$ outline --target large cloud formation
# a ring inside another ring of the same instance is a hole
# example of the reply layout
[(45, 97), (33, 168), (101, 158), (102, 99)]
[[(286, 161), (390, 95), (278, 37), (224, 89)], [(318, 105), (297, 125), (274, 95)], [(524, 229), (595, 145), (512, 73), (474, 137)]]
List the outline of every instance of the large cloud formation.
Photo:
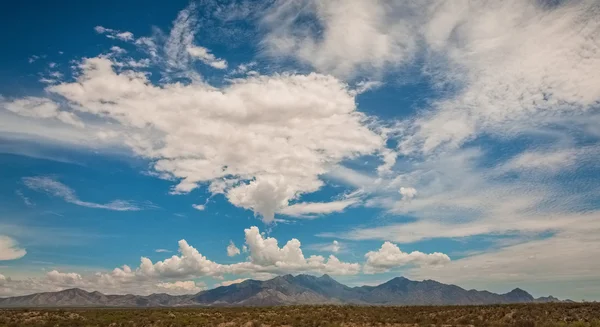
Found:
[(232, 204), (252, 210), (268, 222), (272, 221), (275, 213), (301, 194), (318, 190), (324, 183), (318, 178), (342, 159), (374, 152), (382, 146), (384, 140), (364, 125), (365, 117), (356, 111), (353, 95), (346, 85), (332, 77), (319, 74), (259, 76), (236, 80), (220, 90), (205, 84), (171, 84), (155, 87), (144, 75), (131, 72), (115, 73), (111, 60), (104, 58), (90, 58), (81, 64), (82, 73), (74, 83), (65, 83), (50, 87), (48, 91), (61, 95), (80, 111), (113, 120), (128, 130), (126, 135), (120, 135), (135, 153), (153, 160), (155, 170), (181, 180), (173, 189), (173, 193), (185, 193), (197, 188), (199, 183), (211, 183), (211, 191), (224, 193)]
[[(207, 258), (185, 240), (179, 240), (179, 253), (163, 260), (154, 262), (145, 256), (141, 258), (139, 266), (135, 268), (125, 265), (115, 268), (111, 271), (84, 274), (54, 270), (47, 272), (43, 278), (13, 279), (0, 275), (0, 295), (13, 295), (39, 291), (52, 291), (72, 287), (78, 287), (90, 290), (98, 290), (110, 293), (127, 293), (146, 294), (154, 292), (165, 292), (173, 294), (180, 294), (197, 292), (205, 286), (204, 282), (195, 279), (202, 278), (222, 279), (225, 275), (244, 275), (256, 278), (267, 278), (278, 274), (297, 273), (329, 274), (334, 275), (355, 275), (361, 272), (361, 264), (344, 262), (332, 254), (326, 258), (320, 255), (305, 256), (301, 248), (301, 242), (295, 238), (280, 247), (276, 238), (264, 236), (256, 226), (244, 230), (248, 256), (246, 261), (230, 264), (220, 264)], [(448, 256), (438, 253), (428, 255), (418, 252), (406, 254), (412, 258), (408, 260), (400, 258), (384, 261), (373, 252), (368, 252), (366, 268), (372, 273), (387, 271), (393, 268), (416, 264), (420, 265), (443, 264), (449, 261)], [(388, 249), (385, 243), (379, 253)], [(395, 256), (404, 254), (391, 253)]]

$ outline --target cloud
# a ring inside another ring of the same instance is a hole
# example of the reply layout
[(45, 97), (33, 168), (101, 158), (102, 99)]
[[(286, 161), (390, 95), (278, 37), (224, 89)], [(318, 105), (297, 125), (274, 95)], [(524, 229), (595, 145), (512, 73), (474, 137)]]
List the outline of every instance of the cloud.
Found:
[(172, 251), (165, 249), (156, 249), (155, 252), (158, 253), (168, 253), (172, 252)]
[(197, 210), (202, 211), (204, 211), (206, 207), (205, 205), (199, 204), (193, 204), (192, 207)]
[[(76, 82), (52, 86), (48, 90), (64, 97), (80, 110), (90, 114), (113, 118), (124, 128), (129, 128), (125, 143), (137, 154), (155, 160), (154, 170), (181, 180), (173, 190), (174, 193), (188, 193), (202, 182), (221, 183), (227, 180), (223, 191), (230, 202), (237, 206), (252, 210), (266, 222), (272, 221), (275, 213), (301, 194), (317, 191), (324, 184), (318, 177), (342, 159), (373, 152), (383, 145), (383, 139), (364, 125), (364, 115), (355, 111), (354, 99), (346, 85), (332, 77), (317, 74), (295, 75), (256, 76), (237, 80), (220, 90), (201, 84), (154, 86), (142, 75), (117, 73), (111, 68), (112, 64), (107, 58), (91, 58), (82, 63), (83, 73)], [(178, 110), (164, 110), (165, 106), (178, 108)], [(198, 123), (207, 128), (197, 130)], [(312, 126), (309, 134), (305, 126)], [(124, 112), (125, 101), (128, 109)]]
[(76, 284), (82, 281), (83, 281), (83, 279), (81, 275), (77, 273), (63, 273), (59, 272), (56, 270), (52, 270), (46, 274), (47, 279), (51, 282), (58, 284), (65, 284), (69, 285), (72, 284)]
[(27, 177), (23, 178), (23, 183), (29, 188), (36, 191), (45, 193), (52, 196), (61, 198), (66, 202), (85, 207), (111, 210), (118, 211), (137, 211), (145, 208), (126, 200), (114, 200), (106, 204), (102, 204), (91, 202), (83, 201), (78, 198), (74, 190), (54, 179), (50, 177), (40, 176), (42, 177)]
[(370, 251), (365, 255), (366, 261), (364, 268), (364, 272), (368, 274), (382, 272), (386, 272), (393, 268), (411, 264), (415, 265), (424, 266), (434, 265), (434, 266), (446, 264), (450, 262), (450, 258), (445, 254), (437, 252), (429, 254), (427, 254), (417, 251), (409, 253), (402, 252), (398, 246), (390, 242), (385, 242), (378, 251)]
[(539, 171), (556, 172), (572, 166), (576, 163), (578, 151), (574, 150), (564, 150), (560, 151), (530, 151), (521, 153), (512, 159), (504, 165), (504, 169), (515, 171), (526, 171), (530, 172), (538, 170)]
[(230, 257), (232, 257), (240, 254), (241, 253), (239, 248), (237, 248), (233, 242), (234, 241), (230, 241), (230, 243), (227, 247), (227, 255)]
[(72, 112), (61, 110), (59, 104), (51, 100), (45, 98), (31, 97), (22, 98), (10, 101), (4, 101), (0, 97), (0, 106), (4, 107), (7, 110), (21, 116), (40, 119), (55, 119), (67, 124), (82, 128), (84, 127), (83, 122)]
[[(361, 196), (358, 204), (383, 210), (391, 217), (383, 226), (349, 227), (347, 231), (331, 231), (321, 234), (338, 239), (394, 241), (402, 244), (437, 238), (464, 238), (476, 235), (526, 234), (542, 239), (542, 233), (551, 233), (546, 244), (565, 239), (564, 234), (579, 240), (593, 223), (597, 196), (598, 116), (600, 55), (594, 38), (600, 27), (597, 2), (588, 0), (550, 4), (543, 1), (507, 1), (499, 2), (439, 1), (414, 2), (385, 0), (370, 2), (355, 0), (326, 3), (313, 0), (277, 1), (259, 18), (264, 54), (288, 63), (290, 58), (321, 72), (309, 74), (274, 73), (266, 77), (239, 65), (238, 77), (210, 86), (194, 68), (196, 60), (222, 60), (195, 42), (198, 21), (194, 4), (179, 13), (169, 34), (156, 30), (153, 35), (129, 41), (148, 56), (149, 64), (161, 77), (151, 79), (136, 67), (104, 55), (83, 60), (72, 79), (46, 89), (49, 99), (35, 100), (46, 106), (58, 105), (49, 117), (24, 120), (22, 113), (0, 111), (0, 129), (5, 134), (27, 132), (36, 140), (61, 140), (70, 144), (104, 146), (124, 145), (138, 156), (151, 160), (156, 174), (178, 182), (171, 193), (185, 193), (206, 184), (212, 194), (223, 194), (233, 205), (253, 211), (266, 222), (273, 222), (277, 213), (311, 217), (315, 214), (344, 211), (347, 199), (328, 203), (298, 201), (302, 195), (320, 190), (328, 176), (345, 183)], [(409, 84), (413, 77), (427, 81), (426, 91), (434, 95), (416, 113), (401, 120), (381, 122), (356, 110), (356, 96), (370, 87), (407, 77)], [(330, 263), (317, 256), (311, 267), (308, 258), (288, 257), (301, 247), (297, 243), (265, 248), (275, 265), (254, 252), (254, 259), (234, 265), (220, 265), (217, 270), (270, 274), (291, 269), (323, 271)], [(348, 160), (371, 154), (382, 160), (376, 171), (356, 171), (342, 166)], [(85, 132), (59, 120), (56, 113), (72, 109), (85, 124)], [(597, 252), (593, 245), (576, 250), (592, 258)], [(496, 258), (498, 248), (487, 250), (490, 259)], [(189, 53), (197, 46), (199, 57)], [(103, 28), (98, 33), (116, 33)], [(575, 272), (587, 277), (584, 269)], [(484, 254), (476, 262), (485, 262)]]
[(178, 241), (179, 253), (161, 261), (152, 262), (149, 258), (142, 257), (138, 268), (132, 268), (126, 265), (115, 268), (111, 271), (81, 274), (73, 272), (50, 271), (42, 278), (34, 278), (18, 280), (5, 278), (10, 282), (0, 286), (0, 296), (29, 293), (37, 291), (57, 290), (74, 287), (111, 293), (121, 294), (131, 292), (138, 294), (146, 294), (156, 292), (167, 292), (175, 294), (195, 292), (205, 285), (196, 282), (196, 287), (189, 281), (176, 282), (182, 279), (189, 279), (206, 277), (221, 278), (225, 275), (249, 275), (259, 279), (270, 278), (277, 274), (298, 273), (311, 273), (339, 275), (354, 275), (360, 272), (360, 264), (343, 262), (331, 254), (328, 258), (316, 256), (305, 257), (300, 247), (300, 241), (293, 239), (287, 242), (283, 247), (279, 247), (277, 239), (263, 236), (256, 226), (244, 230), (247, 249), (249, 255), (246, 261), (230, 264), (222, 264), (209, 260), (185, 240)]
[[(160, 176), (179, 181), (171, 193), (188, 193), (205, 182), (213, 193), (223, 193), (232, 204), (252, 211), (266, 222), (272, 222), (277, 211), (286, 210), (292, 214), (300, 214), (308, 209), (325, 213), (326, 204), (299, 204), (286, 209), (291, 201), (297, 200), (301, 195), (319, 190), (325, 183), (319, 178), (342, 161), (377, 152), (385, 145), (385, 140), (375, 129), (365, 115), (356, 110), (355, 92), (345, 83), (330, 75), (281, 73), (269, 76), (255, 75), (229, 80), (219, 88), (206, 84), (193, 67), (194, 53), (215, 64), (221, 59), (211, 57), (209, 51), (194, 43), (197, 24), (196, 8), (193, 4), (179, 13), (168, 36), (157, 30), (151, 37), (140, 37), (130, 42), (147, 55), (153, 68), (157, 68), (162, 78), (155, 83), (135, 65), (105, 55), (83, 59), (73, 74), (74, 81), (47, 86), (46, 92), (85, 119), (86, 129), (77, 133), (62, 126), (35, 126), (29, 129), (33, 138), (57, 139), (69, 143), (77, 140), (89, 147), (126, 146), (137, 155), (152, 161), (155, 172)], [(96, 33), (115, 36), (123, 32), (99, 26)], [(15, 129), (12, 124), (0, 125), (0, 130), (10, 133)], [(340, 208), (349, 202), (335, 204)], [(206, 127), (198, 131), (199, 124)], [(50, 99), (38, 100), (52, 103)]]
[(402, 196), (402, 199), (405, 200), (409, 200), (413, 198), (417, 195), (417, 191), (415, 188), (409, 187), (401, 187), (399, 191), (399, 192)]
[(22, 199), (24, 204), (29, 207), (35, 206), (35, 204), (29, 197), (25, 196), (21, 190), (16, 190), (15, 193), (18, 197)]
[(267, 54), (276, 57), (292, 57), (304, 63), (308, 63), (321, 72), (332, 73), (337, 76), (350, 77), (363, 73), (379, 73), (388, 67), (398, 65), (411, 60), (417, 50), (416, 26), (408, 17), (420, 17), (422, 13), (422, 6), (403, 1), (381, 1), (371, 2), (359, 0), (343, 1), (330, 1), (303, 0), (294, 2), (278, 1), (262, 17), (261, 23), (267, 32), (262, 42)]
[(227, 69), (227, 64), (226, 60), (221, 59), (217, 58), (206, 48), (199, 46), (190, 46), (186, 49), (190, 55), (200, 60), (206, 64), (214, 68), (221, 69)]
[(124, 54), (128, 52), (124, 49), (118, 46), (112, 46), (110, 49), (111, 53), (118, 55)]
[(328, 252), (337, 253), (342, 252), (344, 248), (342, 244), (336, 240), (335, 240), (330, 243), (324, 243), (312, 244), (306, 247), (309, 249), (321, 252)]
[[(522, 242), (497, 248), (481, 253), (454, 260), (440, 269), (433, 267), (421, 267), (412, 269), (407, 272), (407, 276), (414, 278), (429, 278), (449, 283), (459, 283), (468, 287), (486, 284), (514, 285), (515, 283), (536, 285), (540, 292), (549, 292), (560, 285), (569, 285), (568, 283), (576, 281), (586, 281), (585, 284), (592, 285), (597, 283), (598, 279), (597, 272), (600, 268), (597, 260), (590, 260), (590, 255), (594, 255), (593, 251), (586, 251), (586, 249), (597, 249), (599, 245), (597, 234), (600, 230), (598, 223), (598, 214), (595, 214), (590, 223), (578, 225), (577, 229), (560, 232), (552, 236), (539, 239), (532, 239)], [(564, 293), (575, 294), (576, 290), (571, 290)]]
[(338, 241), (336, 240), (335, 239), (332, 243), (331, 250), (332, 252), (336, 253), (340, 251), (341, 247)]
[(277, 213), (298, 218), (313, 218), (313, 215), (319, 215), (332, 213), (337, 212), (341, 212), (348, 207), (359, 202), (359, 199), (349, 199), (345, 200), (336, 201), (328, 202), (324, 202), (298, 203), (291, 205), (279, 210)]
[[(600, 100), (599, 76), (589, 73), (600, 68), (600, 50), (591, 41), (600, 26), (597, 16), (598, 5), (593, 1), (581, 1), (565, 3), (550, 8), (535, 1), (510, 1), (492, 4), (485, 2), (472, 3), (466, 2), (456, 3), (449, 1), (436, 6), (431, 12), (423, 32), (431, 55), (429, 68), (440, 84), (455, 84), (461, 88), (454, 96), (434, 103), (430, 112), (415, 120), (415, 133), (406, 139), (402, 147), (404, 151), (432, 151), (442, 146), (456, 147), (482, 133), (510, 136), (572, 114), (585, 114)], [(547, 43), (532, 42), (540, 39), (549, 39)], [(433, 60), (444, 64), (436, 65)]]
[(124, 31), (124, 32), (108, 28), (102, 27), (104, 26), (97, 26), (93, 29), (99, 34), (103, 34), (108, 38), (113, 39), (117, 39), (119, 40), (129, 42), (127, 41), (132, 41), (135, 39), (133, 33), (126, 31)]
[(191, 294), (199, 292), (205, 288), (205, 284), (192, 281), (177, 281), (175, 282), (163, 282), (155, 284), (159, 288), (165, 289), (167, 291), (171, 294)]
[(7, 236), (0, 235), (0, 261), (13, 260), (21, 258), (27, 254), (26, 250), (19, 247), (17, 242), (13, 239)]

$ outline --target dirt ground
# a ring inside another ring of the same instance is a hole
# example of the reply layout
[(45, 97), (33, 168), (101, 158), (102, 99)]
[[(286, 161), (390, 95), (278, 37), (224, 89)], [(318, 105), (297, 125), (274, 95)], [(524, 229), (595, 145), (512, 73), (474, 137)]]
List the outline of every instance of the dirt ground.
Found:
[(350, 327), (373, 326), (389, 327), (396, 326), (506, 326), (529, 327), (544, 326), (563, 327), (600, 327), (600, 303), (550, 303), (540, 304), (477, 306), (414, 306), (392, 307), (326, 306), (301, 306), (244, 308), (137, 308), (133, 309), (115, 308), (31, 309), (0, 309), (0, 326), (137, 326), (211, 326), (230, 327), (241, 326), (250, 327), (261, 326), (265, 327), (286, 326), (343, 326)]

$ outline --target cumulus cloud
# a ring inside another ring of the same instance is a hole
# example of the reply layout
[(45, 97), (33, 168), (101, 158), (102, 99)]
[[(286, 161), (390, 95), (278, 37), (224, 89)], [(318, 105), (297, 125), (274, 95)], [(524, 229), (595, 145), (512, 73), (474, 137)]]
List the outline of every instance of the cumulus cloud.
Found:
[(245, 239), (249, 255), (247, 261), (230, 264), (221, 264), (210, 260), (184, 240), (179, 240), (179, 253), (161, 261), (152, 262), (149, 258), (142, 257), (139, 265), (136, 269), (126, 265), (115, 268), (111, 271), (88, 274), (69, 272), (50, 271), (42, 278), (34, 278), (19, 280), (10, 280), (0, 287), (0, 295), (11, 295), (75, 287), (86, 289), (120, 294), (134, 291), (138, 294), (146, 294), (154, 292), (167, 292), (175, 294), (198, 292), (204, 285), (197, 282), (180, 280), (206, 277), (221, 278), (226, 274), (249, 275), (260, 279), (273, 277), (278, 274), (299, 273), (311, 273), (339, 275), (354, 275), (360, 272), (361, 264), (343, 262), (333, 255), (326, 258), (314, 255), (305, 257), (300, 247), (300, 241), (296, 239), (289, 240), (283, 247), (279, 247), (277, 239), (263, 236), (257, 227), (245, 229)]
[(390, 242), (385, 242), (378, 251), (369, 251), (366, 255), (365, 253), (366, 262), (364, 266), (364, 272), (368, 274), (382, 272), (386, 272), (393, 268), (411, 264), (420, 266), (441, 265), (447, 264), (451, 259), (445, 254), (437, 252), (429, 254), (426, 254), (418, 251), (414, 251), (410, 253), (402, 252), (398, 246)]
[(26, 255), (27, 251), (19, 247), (17, 242), (12, 238), (4, 235), (0, 235), (0, 261), (5, 260), (13, 260), (18, 259)]
[(192, 207), (197, 210), (202, 211), (204, 211), (206, 208), (206, 206), (202, 204), (193, 204)]
[(306, 259), (300, 247), (301, 244), (299, 240), (293, 239), (287, 242), (284, 246), (280, 248), (276, 239), (271, 237), (263, 237), (256, 226), (245, 230), (246, 237), (246, 242), (250, 256), (250, 262), (256, 266), (261, 267), (259, 271), (280, 273), (293, 272), (300, 272), (304, 271), (309, 272), (328, 273), (338, 275), (343, 275), (356, 274), (360, 269), (359, 263), (344, 263), (331, 254), (327, 260), (321, 256), (312, 255)]
[[(236, 80), (221, 90), (202, 84), (175, 84), (158, 87), (151, 84), (145, 76), (132, 73), (116, 73), (112, 68), (112, 64), (107, 58), (91, 58), (82, 63), (82, 74), (76, 82), (52, 86), (48, 90), (64, 97), (81, 111), (113, 119), (129, 129), (126, 143), (139, 155), (155, 160), (154, 170), (181, 180), (172, 192), (185, 193), (194, 189), (202, 182), (224, 184), (221, 189), (232, 204), (255, 211), (266, 222), (273, 221), (275, 213), (301, 194), (317, 191), (324, 184), (318, 177), (342, 159), (373, 152), (383, 146), (383, 138), (365, 126), (365, 116), (356, 111), (354, 99), (346, 85), (333, 77), (315, 74), (293, 75), (256, 76)], [(179, 110), (165, 110), (175, 106)], [(207, 126), (200, 131), (198, 125)]]
[(241, 253), (239, 248), (236, 247), (233, 241), (230, 241), (230, 243), (227, 247), (227, 255), (230, 257), (232, 257), (240, 254)]
[(91, 208), (95, 208), (119, 211), (136, 211), (144, 209), (144, 206), (140, 206), (129, 201), (123, 200), (114, 200), (106, 204), (102, 204), (80, 200), (74, 190), (73, 190), (64, 184), (51, 177), (40, 176), (36, 177), (27, 177), (23, 178), (23, 183), (29, 188), (36, 191), (45, 193), (52, 196), (60, 198), (67, 202), (80, 206)]
[(415, 188), (409, 187), (401, 187), (399, 191), (399, 192), (401, 195), (403, 200), (409, 200), (413, 198), (417, 195), (417, 191)]
[(159, 288), (165, 289), (167, 291), (171, 294), (178, 294), (176, 293), (185, 294), (189, 294), (196, 293), (204, 289), (205, 287), (204, 283), (200, 283), (193, 281), (178, 281), (174, 282), (163, 282), (155, 284)]

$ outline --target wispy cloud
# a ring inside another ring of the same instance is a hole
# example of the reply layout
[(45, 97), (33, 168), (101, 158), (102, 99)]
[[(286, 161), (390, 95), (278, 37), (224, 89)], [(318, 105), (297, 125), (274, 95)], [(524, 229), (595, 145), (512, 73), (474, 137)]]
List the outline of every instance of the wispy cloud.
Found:
[(334, 240), (330, 243), (322, 243), (310, 244), (306, 246), (306, 248), (312, 250), (320, 252), (341, 253), (346, 252), (347, 248), (346, 245), (336, 240)]
[(152, 206), (147, 205), (140, 205), (131, 201), (123, 200), (114, 200), (105, 204), (90, 202), (79, 199), (74, 190), (53, 178), (44, 176), (40, 177), (27, 177), (23, 178), (23, 183), (29, 188), (36, 191), (45, 193), (52, 196), (60, 198), (69, 203), (85, 207), (111, 210), (118, 211), (136, 211), (146, 209)]
[(25, 196), (21, 190), (16, 190), (15, 193), (18, 196), (23, 200), (24, 204), (30, 207), (35, 206), (35, 203), (32, 202), (30, 198)]
[(307, 219), (315, 218), (321, 215), (344, 211), (348, 207), (358, 203), (359, 199), (353, 198), (355, 199), (350, 199), (328, 202), (303, 202), (290, 205), (279, 210), (278, 213), (283, 215), (290, 216), (297, 218), (309, 218)]

